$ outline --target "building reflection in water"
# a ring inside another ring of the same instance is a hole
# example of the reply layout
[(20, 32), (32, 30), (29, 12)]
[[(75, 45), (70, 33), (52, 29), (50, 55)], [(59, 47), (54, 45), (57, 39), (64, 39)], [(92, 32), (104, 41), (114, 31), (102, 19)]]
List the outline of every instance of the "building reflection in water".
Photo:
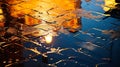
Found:
[[(75, 14), (72, 14), (72, 11), (76, 9), (81, 8), (80, 6), (81, 2), (80, 0), (71, 0), (73, 1), (66, 0), (65, 2), (61, 2), (61, 0), (57, 0), (53, 1), (54, 0), (48, 0), (48, 4), (46, 0), (45, 0), (45, 4), (44, 2), (40, 2), (41, 4), (42, 5), (38, 5), (39, 4), (37, 1), (39, 0), (36, 0), (36, 2), (37, 3), (32, 4), (26, 3), (27, 1), (25, 3), (26, 6), (23, 5), (24, 3), (24, 1), (11, 0), (11, 1), (6, 0), (0, 3), (1, 7), (0, 12), (1, 12), (0, 19), (0, 35), (1, 33), (0, 42), (0, 67), (26, 67), (30, 66), (29, 67), (33, 66), (38, 67), (49, 67), (46, 64), (48, 60), (44, 57), (42, 55), (38, 56), (42, 59), (39, 59), (42, 61), (38, 62), (33, 62), (37, 60), (32, 61), (34, 60), (31, 59), (37, 56), (37, 55), (33, 50), (33, 53), (31, 48), (32, 48), (36, 47), (34, 46), (29, 45), (29, 41), (23, 41), (25, 40), (22, 36), (22, 31), (24, 30), (22, 25), (25, 24), (29, 26), (32, 26), (41, 23), (40, 20), (35, 19), (31, 14), (36, 15), (38, 13), (37, 10), (28, 9), (30, 8), (34, 8), (38, 9), (38, 7), (30, 7), (30, 5), (38, 4), (36, 5), (39, 6), (45, 7), (40, 9), (43, 13), (48, 11), (45, 9), (49, 9), (51, 14), (50, 15), (46, 15), (46, 13), (42, 15), (41, 13), (40, 13), (42, 17), (40, 19), (46, 20), (45, 21), (52, 25), (53, 24), (48, 22), (49, 21), (53, 22), (53, 21), (57, 21), (57, 24), (55, 25), (61, 25), (65, 28), (67, 29), (71, 32), (75, 32), (79, 29), (81, 28), (81, 18), (77, 19)], [(64, 13), (62, 16), (61, 14), (66, 12), (62, 12), (65, 10), (67, 13), (67, 10), (71, 12), (70, 14), (64, 16)], [(24, 35), (26, 36), (31, 37), (31, 35)], [(52, 18), (57, 16), (59, 18), (54, 18), (56, 19)], [(29, 46), (29, 48), (28, 49), (25, 45)], [(57, 8), (59, 5), (60, 7), (61, 8)], [(35, 12), (31, 13), (32, 11), (36, 11)], [(57, 7), (53, 6), (54, 5), (58, 6)], [(66, 22), (67, 23), (62, 23), (62, 22)], [(34, 3), (32, 2), (31, 2), (29, 3)], [(21, 6), (19, 5), (20, 3), (21, 5)], [(23, 7), (24, 6), (24, 8), (20, 8)], [(61, 9), (62, 7), (63, 11)], [(52, 4), (51, 6), (50, 3)], [(58, 4), (60, 3), (61, 5)], [(52, 10), (53, 8), (53, 12)], [(9, 11), (10, 9), (10, 13)], [(32, 32), (31, 30), (30, 32)], [(32, 42), (31, 44), (33, 44)], [(38, 54), (39, 55), (39, 51)], [(45, 6), (46, 5), (48, 6)], [(53, 25), (54, 27), (54, 24)], [(41, 49), (42, 51), (42, 48)]]

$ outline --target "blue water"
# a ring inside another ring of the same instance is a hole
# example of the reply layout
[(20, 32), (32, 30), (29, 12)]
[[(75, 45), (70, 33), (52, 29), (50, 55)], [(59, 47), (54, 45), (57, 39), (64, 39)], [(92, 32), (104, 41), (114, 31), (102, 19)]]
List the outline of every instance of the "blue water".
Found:
[[(65, 34), (61, 34), (57, 37), (54, 38), (54, 42), (48, 47), (55, 48), (61, 48), (59, 49), (70, 48), (61, 52), (62, 55), (56, 53), (48, 54), (48, 60), (46, 64), (53, 64), (57, 66), (58, 67), (120, 67), (120, 39), (119, 37), (111, 38), (111, 35), (109, 34), (105, 34), (101, 32), (104, 30), (113, 30), (120, 31), (120, 19), (118, 19), (110, 17), (103, 20), (102, 18), (106, 17), (104, 15), (103, 17), (96, 19), (91, 19), (83, 17), (82, 17), (81, 21), (82, 25), (82, 29), (75, 33), (71, 33), (67, 35)], [(102, 7), (95, 5), (98, 4), (102, 4), (105, 2), (98, 2), (98, 3), (93, 0), (89, 2), (86, 2), (83, 0), (81, 5), (82, 7), (82, 9), (89, 11), (93, 11), (94, 15), (100, 15), (94, 12), (104, 13), (104, 9), (103, 11)], [(40, 67), (42, 62), (42, 56), (40, 55), (36, 56), (32, 59), (36, 59), (38, 60), (37, 62), (33, 62), (33, 60), (26, 62), (24, 64), (25, 67)], [(25, 47), (29, 48), (32, 47), (37, 47), (38, 50), (44, 52), (48, 51), (46, 49), (35, 46), (31, 46), (33, 45), (30, 43), (26, 43)], [(24, 56), (27, 57), (31, 54), (34, 55), (34, 53), (28, 51), (28, 53), (25, 49)], [(59, 62), (57, 62), (61, 60), (63, 61)], [(80, 51), (79, 53), (79, 49), (81, 49)], [(83, 32), (85, 33), (82, 33)], [(76, 50), (78, 51), (75, 51)]]

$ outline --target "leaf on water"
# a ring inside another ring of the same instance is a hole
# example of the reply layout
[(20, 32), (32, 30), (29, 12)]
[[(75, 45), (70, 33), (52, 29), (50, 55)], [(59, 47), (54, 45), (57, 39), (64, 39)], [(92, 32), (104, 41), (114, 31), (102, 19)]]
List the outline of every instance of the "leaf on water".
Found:
[(41, 54), (41, 52), (36, 49), (38, 48), (31, 49), (33, 48), (28, 48), (28, 50), (32, 51), (37, 54)]

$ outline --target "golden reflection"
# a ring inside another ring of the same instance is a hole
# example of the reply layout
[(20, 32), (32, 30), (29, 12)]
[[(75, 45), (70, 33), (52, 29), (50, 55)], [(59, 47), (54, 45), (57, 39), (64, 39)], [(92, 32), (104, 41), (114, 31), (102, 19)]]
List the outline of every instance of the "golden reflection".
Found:
[(9, 6), (11, 14), (14, 17), (25, 17), (25, 24), (29, 25), (42, 24), (43, 21), (44, 23), (44, 21), (52, 25), (53, 26), (58, 27), (57, 30), (60, 27), (69, 28), (68, 30), (72, 32), (75, 32), (79, 27), (80, 29), (80, 25), (77, 18), (76, 19), (76, 15), (72, 12), (75, 11), (76, 8), (79, 8), (80, 4), (79, 6), (80, 0), (23, 0), (25, 1), (21, 0), (8, 0), (8, 3), (12, 5), (13, 6)]
[(105, 5), (103, 9), (106, 11), (110, 10), (111, 8), (115, 8), (115, 5), (118, 4), (114, 1), (116, 0), (103, 0), (105, 1)]
[(4, 16), (2, 15), (3, 13), (2, 9), (0, 9), (0, 27), (4, 27)]
[(45, 36), (45, 40), (47, 44), (50, 44), (51, 43), (53, 39), (52, 35), (49, 34)]

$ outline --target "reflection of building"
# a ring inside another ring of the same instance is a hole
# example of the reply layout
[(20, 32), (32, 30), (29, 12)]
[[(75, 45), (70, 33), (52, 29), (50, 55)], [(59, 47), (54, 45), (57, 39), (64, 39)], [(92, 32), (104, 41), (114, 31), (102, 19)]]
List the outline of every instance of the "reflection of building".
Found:
[(103, 0), (105, 1), (105, 5), (104, 10), (107, 11), (111, 9), (111, 8), (115, 8), (117, 6), (114, 6), (120, 3), (120, 0)]
[(103, 0), (105, 1), (105, 5), (104, 10), (107, 11), (111, 8), (115, 8), (115, 5), (119, 3), (120, 3), (120, 0)]
[(120, 0), (105, 0), (105, 7), (103, 9), (106, 11), (105, 14), (108, 14), (112, 17), (120, 19)]
[[(79, 4), (81, 0), (62, 0), (64, 1), (58, 0), (34, 0), (34, 2), (30, 1), (28, 1), (20, 3), (15, 0), (15, 1), (20, 4), (16, 4), (16, 5), (10, 7), (11, 15), (14, 17), (20, 17), (25, 15), (25, 23), (28, 25), (40, 24), (41, 23), (44, 21), (50, 23), (48, 24), (52, 24), (52, 26), (58, 27), (63, 26), (64, 28), (68, 28), (69, 31), (74, 32), (78, 29), (81, 28), (80, 23), (79, 21), (78, 23), (78, 21), (75, 14), (73, 14), (73, 12), (75, 9), (80, 7), (80, 4)], [(10, 4), (14, 4), (16, 2), (9, 1)], [(31, 6), (33, 7), (28, 7)]]
[[(13, 20), (8, 20), (12, 17), (9, 15), (8, 9), (6, 4), (4, 4), (1, 0), (0, 5), (0, 67), (19, 67), (23, 67), (23, 64), (18, 65), (16, 66), (15, 63), (20, 61), (24, 59), (23, 56), (23, 51), (22, 53), (23, 48), (21, 46), (17, 45), (17, 43), (21, 45), (22, 45), (21, 41), (19, 40), (15, 40), (17, 39), (13, 40), (15, 39), (11, 37), (16, 37), (12, 30), (13, 30), (13, 28), (15, 33), (15, 29), (20, 27), (15, 24), (8, 23), (12, 21)], [(11, 27), (11, 32), (12, 33), (8, 32), (8, 28), (10, 30)], [(15, 34), (18, 35), (18, 33)], [(18, 27), (15, 27), (16, 26)]]
[[(80, 0), (77, 0), (77, 3), (76, 0), (62, 0), (64, 1), (60, 0), (43, 0), (46, 2), (37, 2), (38, 1), (42, 1), (40, 0), (33, 0), (36, 1), (36, 2), (34, 2), (31, 0), (27, 3), (28, 2), (19, 2), (24, 0), (8, 0), (10, 2), (7, 2), (13, 6), (9, 6), (10, 11), (12, 11), (7, 13), (6, 14), (8, 7), (8, 6), (4, 4), (2, 4), (3, 8), (3, 13), (5, 13), (5, 17), (6, 21), (5, 22), (5, 26), (7, 27), (7, 31), (10, 27), (14, 30), (17, 30), (17, 34), (16, 32), (11, 34), (5, 31), (5, 33), (3, 37), (9, 40), (11, 40), (13, 36), (17, 37), (18, 33), (20, 35), (18, 31), (19, 28), (20, 30), (20, 27), (18, 23), (18, 27), (17, 24), (17, 23), (21, 22), (19, 23), (24, 23), (24, 20), (22, 19), (25, 19), (25, 24), (29, 25), (33, 25), (41, 23), (43, 19), (44, 20), (46, 21), (50, 24), (51, 24), (55, 21), (56, 22), (55, 24), (57, 28), (57, 24), (59, 26), (63, 25), (65, 27), (63, 28), (68, 28), (68, 30), (72, 32), (76, 32), (80, 27), (81, 29), (81, 24), (80, 19), (76, 18), (76, 15), (72, 13), (72, 12), (77, 9), (75, 8), (80, 8)], [(5, 43), (1, 45), (0, 46), (0, 65), (4, 65), (1, 67), (4, 67), (6, 65), (18, 62), (18, 64), (20, 63), (19, 62), (24, 60), (26, 58), (23, 58), (23, 51), (24, 47), (20, 47), (24, 45), (22, 44), (21, 40), (14, 40), (12, 41), (11, 41), (7, 43), (7, 41), (5, 41)], [(4, 23), (2, 21), (2, 25), (0, 21), (0, 27), (4, 27)], [(14, 66), (17, 67), (23, 67), (23, 65), (18, 65), (18, 66)], [(0, 38), (0, 42), (4, 42), (4, 40), (2, 41), (1, 39), (3, 38)], [(41, 17), (39, 19), (39, 16), (43, 16)], [(45, 8), (41, 8), (41, 6), (43, 7)], [(37, 18), (35, 17), (36, 15), (37, 17)], [(6, 0), (4, 0), (6, 1), (8, 1)], [(7, 14), (9, 13), (9, 15)], [(42, 20), (40, 20), (41, 18)], [(48, 22), (52, 22), (50, 23)], [(51, 4), (53, 5), (50, 5)], [(6, 23), (7, 22), (9, 23)], [(54, 24), (53, 25), (54, 27)]]
[(105, 5), (104, 10), (107, 11), (112, 8), (115, 8), (115, 5), (118, 4), (114, 1), (116, 0), (103, 0), (105, 1)]

